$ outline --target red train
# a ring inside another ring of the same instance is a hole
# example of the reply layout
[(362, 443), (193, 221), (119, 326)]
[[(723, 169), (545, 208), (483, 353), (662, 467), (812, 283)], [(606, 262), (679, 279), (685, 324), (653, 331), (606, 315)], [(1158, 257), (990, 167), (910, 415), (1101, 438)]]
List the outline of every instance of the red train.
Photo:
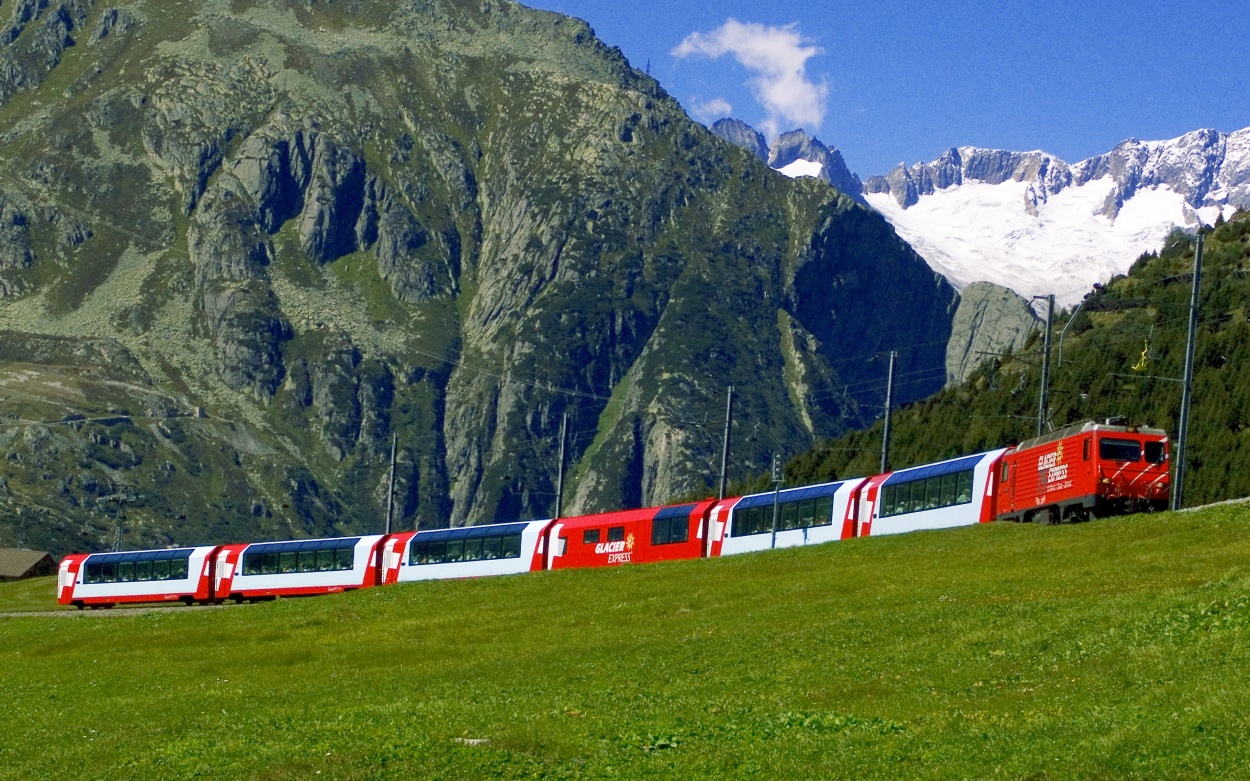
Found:
[(1073, 521), (1132, 511), (1165, 509), (1169, 495), (1168, 438), (1162, 430), (1090, 422), (1072, 426), (1019, 445), (873, 476), (735, 498), (554, 519), (380, 535), (67, 556), (60, 564), (59, 603), (81, 607), (140, 602), (211, 603), (321, 594), (417, 580), (488, 576), (554, 569), (609, 566), (726, 555), (869, 536), (969, 525), (999, 519), (1048, 522)]

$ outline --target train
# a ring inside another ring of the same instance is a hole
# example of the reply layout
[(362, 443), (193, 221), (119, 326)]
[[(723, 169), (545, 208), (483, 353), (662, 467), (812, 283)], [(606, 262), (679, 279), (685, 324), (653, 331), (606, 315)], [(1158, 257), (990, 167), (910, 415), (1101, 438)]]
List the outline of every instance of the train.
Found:
[(1076, 522), (1122, 513), (1166, 509), (1170, 493), (1168, 436), (1163, 430), (1108, 421), (1079, 423), (1016, 445), (881, 474), (723, 499), (559, 518), (348, 537), (68, 555), (59, 563), (58, 602), (81, 609), (130, 603), (179, 602), (190, 605), (326, 594), (421, 580), (495, 576), (556, 569), (600, 567), (712, 557), (1004, 520), (1045, 523)]

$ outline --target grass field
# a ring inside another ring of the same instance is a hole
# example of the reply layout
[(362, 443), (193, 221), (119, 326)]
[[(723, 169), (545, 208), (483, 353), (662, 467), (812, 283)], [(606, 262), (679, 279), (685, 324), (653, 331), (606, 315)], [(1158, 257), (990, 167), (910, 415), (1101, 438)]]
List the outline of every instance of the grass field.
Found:
[(56, 575), (10, 582), (0, 582), (0, 613), (62, 610), (65, 609), (57, 603), (56, 584)]
[[(163, 779), (672, 778), (1196, 779), (1250, 776), (1250, 505), (1052, 527), (1000, 524), (705, 561), (414, 585), (222, 610), (0, 618), (0, 779), (55, 778)], [(9, 604), (15, 585), (0, 586), (0, 603)]]

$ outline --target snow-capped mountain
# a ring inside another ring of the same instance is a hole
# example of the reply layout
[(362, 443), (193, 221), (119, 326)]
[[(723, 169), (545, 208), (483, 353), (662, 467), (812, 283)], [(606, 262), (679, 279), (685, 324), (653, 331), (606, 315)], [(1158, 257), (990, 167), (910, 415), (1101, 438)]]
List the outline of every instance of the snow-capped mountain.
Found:
[[(836, 183), (826, 174), (826, 159), (812, 150), (828, 149), (815, 140), (795, 155), (778, 155), (776, 149), (802, 149), (802, 143), (781, 143), (801, 130), (782, 135), (769, 150), (768, 164), (789, 176), (816, 175), (879, 210), (928, 263), (960, 289), (973, 281), (991, 281), (1027, 297), (1054, 293), (1061, 305), (1073, 305), (1095, 284), (1125, 271), (1144, 252), (1158, 250), (1173, 227), (1192, 228), (1250, 205), (1250, 128), (1227, 134), (1202, 129), (1168, 141), (1126, 140), (1109, 152), (1072, 165), (1044, 151), (1018, 152), (961, 147), (950, 150), (932, 162), (898, 167), (885, 176), (873, 176), (857, 191), (858, 179), (849, 172)], [(739, 122), (734, 135), (741, 139), (746, 126)]]
[(1022, 153), (964, 147), (950, 150), (932, 163), (896, 168), (884, 177), (873, 177), (865, 184), (865, 197), (930, 264), (958, 287), (980, 280), (993, 281), (1026, 296), (1054, 293), (1062, 305), (1077, 303), (1093, 284), (1125, 271), (1141, 253), (1157, 250), (1173, 227), (1191, 228), (1250, 204), (1250, 128), (1229, 135), (1202, 129), (1168, 141), (1144, 142), (1130, 138), (1108, 153), (1071, 165), (1041, 150)]

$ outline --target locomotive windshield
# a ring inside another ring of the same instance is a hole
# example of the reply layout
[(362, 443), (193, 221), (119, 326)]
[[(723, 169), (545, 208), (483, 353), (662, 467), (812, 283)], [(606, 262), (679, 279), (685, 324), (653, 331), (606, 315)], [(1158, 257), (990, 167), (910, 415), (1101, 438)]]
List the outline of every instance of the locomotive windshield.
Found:
[(1163, 442), (1159, 441), (1145, 443), (1145, 457), (1147, 461), (1153, 464), (1160, 464), (1165, 462), (1167, 458), (1165, 447)]
[(1141, 447), (1139, 442), (1135, 440), (1104, 438), (1099, 442), (1099, 458), (1106, 460), (1135, 462), (1141, 460)]

